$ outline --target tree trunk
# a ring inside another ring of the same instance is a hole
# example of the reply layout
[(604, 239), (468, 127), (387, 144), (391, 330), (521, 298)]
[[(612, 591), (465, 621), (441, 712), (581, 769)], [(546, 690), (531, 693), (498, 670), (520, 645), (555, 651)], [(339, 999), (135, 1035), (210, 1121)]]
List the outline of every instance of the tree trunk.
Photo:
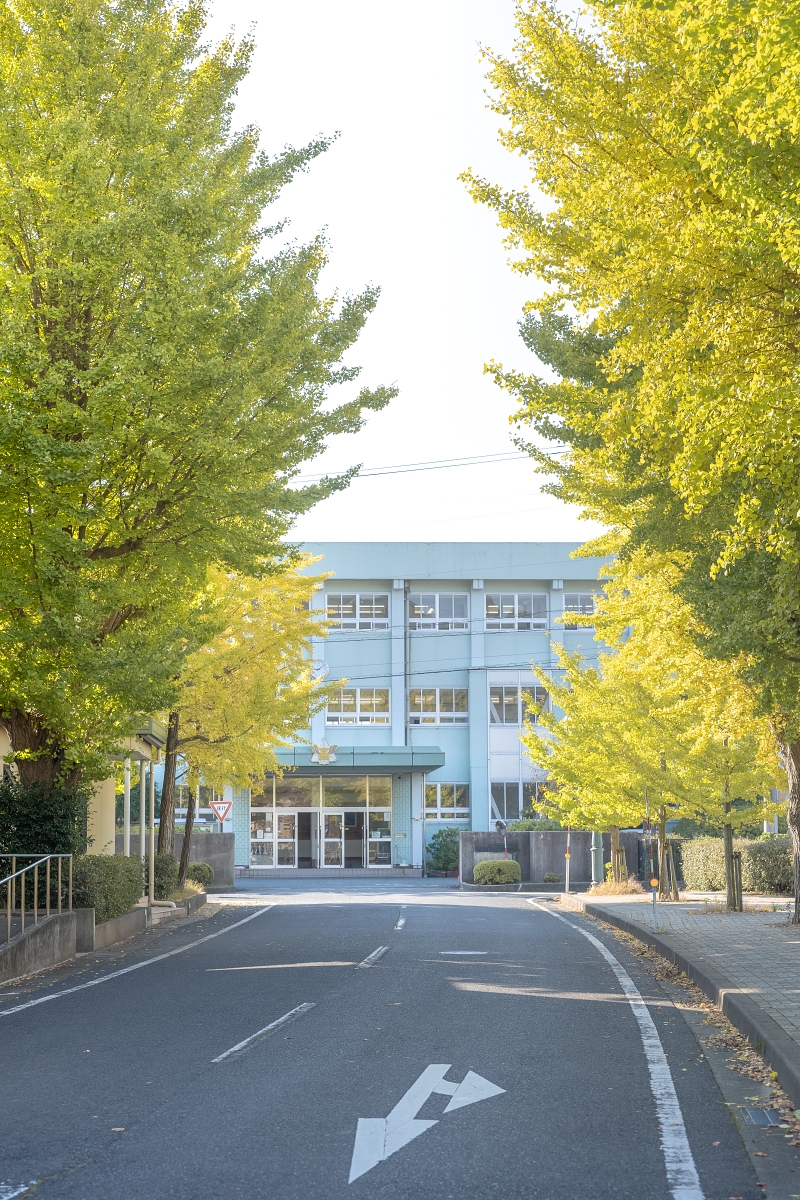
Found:
[(792, 743), (780, 740), (779, 744), (788, 777), (789, 789), (789, 803), (787, 817), (787, 823), (793, 846), (794, 878), (794, 905), (791, 923), (795, 925), (800, 924), (800, 737)]
[(33, 756), (16, 759), (16, 763), (22, 784), (26, 786), (38, 783), (54, 785), (59, 784), (67, 788), (77, 787), (80, 782), (82, 771), (78, 766), (65, 771), (65, 755), (57, 735), (46, 724), (40, 716), (17, 709), (12, 709), (0, 716), (0, 724), (8, 735), (14, 754), (29, 754)]
[(197, 789), (190, 790), (187, 805), (187, 810), (179, 872), (179, 887), (184, 887), (186, 880), (189, 862), (190, 846), (195, 810)]
[(666, 813), (665, 805), (661, 805), (658, 811), (658, 849), (659, 867), (658, 874), (659, 880), (658, 889), (659, 899), (667, 902), (670, 898), (670, 893), (667, 862)]
[(174, 711), (169, 714), (163, 776), (158, 844), (158, 853), (174, 853), (175, 795), (179, 718), (179, 713)]
[(615, 882), (621, 882), (620, 878), (619, 863), (619, 827), (612, 824), (609, 828), (610, 833), (611, 861), (612, 880)]
[[(727, 907), (732, 911), (737, 910), (736, 889), (734, 877), (733, 848), (733, 829), (731, 824), (726, 822), (723, 829), (724, 835), (724, 851), (726, 894)], [(731, 810), (730, 802), (724, 801), (724, 813), (729, 814)]]

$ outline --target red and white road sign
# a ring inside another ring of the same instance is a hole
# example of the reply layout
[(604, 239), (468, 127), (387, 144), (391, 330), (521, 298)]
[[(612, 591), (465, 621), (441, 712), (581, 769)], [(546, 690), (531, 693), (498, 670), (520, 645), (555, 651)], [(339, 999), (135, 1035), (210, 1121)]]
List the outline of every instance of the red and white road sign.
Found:
[(211, 809), (219, 821), (224, 822), (228, 817), (232, 808), (232, 800), (212, 800), (210, 804)]

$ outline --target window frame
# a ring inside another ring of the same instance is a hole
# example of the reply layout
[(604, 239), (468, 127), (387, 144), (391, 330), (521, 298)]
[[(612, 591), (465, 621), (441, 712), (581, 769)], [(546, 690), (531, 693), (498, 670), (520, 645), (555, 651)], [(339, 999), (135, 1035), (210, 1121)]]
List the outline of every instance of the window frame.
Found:
[[(536, 703), (542, 703), (545, 709), (549, 708), (550, 694), (544, 686), (540, 684), (529, 685), (521, 684), (495, 684), (489, 683), (489, 722), (490, 726), (522, 727), (527, 719), (536, 726), (539, 722), (539, 715), (529, 708), (524, 699), (524, 693), (532, 694)], [(504, 694), (500, 707), (504, 718), (508, 703), (505, 692), (516, 691), (516, 720), (495, 719), (493, 714), (497, 712), (497, 708), (492, 702), (492, 690), (499, 690)], [(538, 695), (541, 691), (544, 695), (544, 699), (540, 701)]]
[[(325, 711), (325, 728), (332, 728), (353, 727), (357, 728), (370, 727), (378, 727), (385, 728), (391, 726), (391, 687), (367, 687), (363, 688), (359, 685), (347, 685), (336, 690), (341, 698), (345, 692), (356, 692), (354, 714), (356, 719), (350, 720), (330, 720), (332, 715), (344, 716), (343, 712), (331, 714), (329, 707), (331, 696), (329, 696)], [(371, 713), (366, 710), (369, 719), (362, 719), (361, 694), (369, 692), (373, 693), (372, 703), (375, 704), (375, 693), (385, 693), (386, 699), (386, 711), (373, 709)]]
[[(325, 592), (325, 615), (329, 632), (352, 632), (389, 631), (391, 624), (391, 608), (390, 593), (382, 592), (341, 591), (341, 592)], [(386, 604), (386, 617), (361, 616), (362, 599), (374, 610), (376, 600), (384, 600)], [(342, 619), (342, 599), (346, 597), (355, 599), (355, 609), (353, 619)], [(339, 602), (339, 615), (330, 613), (330, 603), (336, 597)]]
[[(594, 615), (595, 611), (595, 593), (569, 592), (571, 593), (564, 592), (564, 618), (569, 613), (584, 616)], [(563, 629), (574, 631), (581, 629), (593, 629), (594, 625), (575, 624), (567, 623), (565, 618), (563, 625)], [(568, 597), (578, 597), (578, 607), (567, 608)], [(584, 602), (587, 597), (591, 605), (590, 609)]]
[[(490, 822), (501, 820), (506, 822), (521, 820), (523, 798), (521, 781), (490, 781), (489, 795), (490, 801)], [(508, 815), (507, 804), (507, 787), (513, 787), (517, 789), (517, 815)], [(503, 787), (503, 812), (501, 816), (496, 815), (497, 810), (494, 789)]]
[[(425, 783), (425, 794), (423, 800), (425, 817), (425, 821), (445, 821), (449, 823), (464, 820), (470, 821), (471, 816), (470, 783), (438, 781)], [(452, 807), (447, 804), (443, 806), (441, 802), (441, 788), (454, 788)], [(466, 807), (456, 805), (457, 789), (463, 789), (466, 795), (467, 802)], [(429, 793), (431, 789), (436, 789), (436, 807), (429, 807)]]
[[(411, 727), (454, 727), (463, 728), (469, 726), (469, 687), (444, 687), (436, 686), (429, 688), (424, 687), (410, 688), (409, 693), (408, 722)], [(436, 710), (427, 710), (422, 707), (418, 710), (413, 710), (411, 706), (412, 696), (416, 693), (421, 695), (426, 692), (431, 692), (435, 693)], [(453, 708), (449, 710), (442, 710), (440, 704), (442, 692), (453, 692)], [(455, 709), (455, 692), (464, 692), (466, 700), (466, 708), (462, 710)]]
[[(484, 596), (484, 630), (495, 631), (502, 630), (511, 632), (518, 631), (530, 632), (535, 631), (546, 631), (549, 626), (549, 598), (547, 592), (525, 592), (520, 593), (486, 592)], [(510, 618), (503, 618), (503, 600), (512, 596), (514, 601), (514, 617)], [(519, 616), (520, 597), (531, 598), (531, 616)], [(535, 598), (543, 599), (544, 603), (544, 616), (533, 616), (533, 602)], [(490, 617), (487, 611), (489, 600), (494, 597), (498, 598), (498, 617)]]
[[(442, 592), (428, 593), (419, 591), (409, 594), (407, 615), (409, 630), (414, 631), (432, 630), (456, 632), (468, 632), (470, 627), (470, 592)], [(445, 596), (454, 602), (456, 597), (463, 597), (466, 602), (466, 617), (443, 617), (440, 612), (441, 606), (440, 602)], [(433, 597), (435, 612), (431, 618), (413, 614), (413, 606), (421, 607), (421, 599), (423, 597)]]

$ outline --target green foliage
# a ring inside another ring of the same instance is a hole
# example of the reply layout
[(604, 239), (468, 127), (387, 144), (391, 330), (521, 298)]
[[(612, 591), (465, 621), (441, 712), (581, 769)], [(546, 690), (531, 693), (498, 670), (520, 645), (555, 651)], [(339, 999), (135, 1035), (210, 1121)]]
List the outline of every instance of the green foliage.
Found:
[(496, 884), (512, 884), (521, 882), (521, 869), (519, 863), (512, 859), (481, 860), (475, 867), (473, 873), (474, 883), (487, 885)]
[(201, 0), (93, 0), (71, 5), (52, 0), (0, 2), (0, 156), (5, 180), (0, 199), (0, 713), (25, 781), (105, 777), (107, 756), (143, 715), (172, 706), (180, 663), (217, 626), (203, 594), (210, 566), (261, 578), (296, 557), (284, 538), (296, 516), (349, 481), (349, 473), (303, 489), (289, 486), (300, 467), (324, 448), (327, 437), (359, 429), (364, 411), (383, 408), (394, 389), (364, 390), (336, 406), (330, 388), (354, 380), (359, 369), (342, 362), (378, 299), (374, 288), (340, 300), (318, 294), (327, 251), (322, 237), (267, 254), (269, 239), (280, 232), (280, 217), (262, 217), (292, 179), (328, 147), (324, 138), (270, 158), (257, 148), (257, 129), (232, 130), (234, 96), (248, 69), (253, 44), (226, 39), (208, 48)]
[(80, 854), (86, 851), (86, 830), (88, 795), (86, 789), (51, 786), (41, 782), (26, 786), (18, 782), (5, 779), (0, 782), (0, 851), (7, 853), (45, 853)]
[(508, 823), (508, 832), (525, 831), (556, 831), (565, 828), (557, 820), (549, 819), (524, 819)]
[(196, 882), (204, 888), (213, 884), (215, 875), (214, 869), (208, 863), (202, 862), (190, 862), (187, 871), (187, 879)]
[(141, 859), (137, 856), (126, 857), (122, 855), (83, 855), (73, 859), (73, 905), (78, 908), (94, 908), (96, 921), (101, 922), (123, 914), (135, 907), (143, 892), (144, 878)]
[(563, 881), (563, 875), (558, 873), (549, 872), (544, 874), (544, 882), (551, 883), (557, 883)]
[(456, 829), (444, 828), (439, 830), (432, 836), (428, 845), (428, 862), (434, 870), (453, 871), (458, 869), (459, 859), (459, 834)]
[[(789, 838), (773, 837), (761, 840), (734, 839), (734, 849), (742, 852), (742, 887), (745, 892), (764, 894), (791, 894), (794, 885), (792, 845)], [(724, 840), (718, 837), (699, 837), (683, 843), (681, 848), (682, 876), (687, 889), (701, 891), (725, 891)]]
[[(140, 783), (138, 779), (135, 783), (132, 782), (130, 792), (130, 814), (132, 823), (138, 823), (140, 819), (140, 803), (139, 799)], [(124, 796), (121, 792), (115, 796), (115, 820), (117, 825), (122, 826), (124, 819)], [(155, 816), (157, 820), (161, 817), (161, 785), (157, 780), (154, 787), (155, 805)], [(145, 800), (147, 816), (149, 820), (149, 794), (146, 786), (145, 793)]]
[[(154, 899), (165, 900), (169, 898), (171, 893), (177, 890), (179, 883), (179, 861), (172, 853), (156, 853), (154, 863)], [(145, 880), (149, 879), (149, 854), (145, 859)]]

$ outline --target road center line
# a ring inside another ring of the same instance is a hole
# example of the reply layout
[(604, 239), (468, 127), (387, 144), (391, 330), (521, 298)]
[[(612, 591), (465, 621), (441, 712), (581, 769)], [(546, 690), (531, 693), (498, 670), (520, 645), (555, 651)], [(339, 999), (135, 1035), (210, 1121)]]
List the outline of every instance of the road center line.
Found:
[(405, 924), (406, 918), (404, 917), (399, 917), (397, 922), (393, 929), (398, 930), (403, 929)]
[(369, 968), (382, 958), (389, 951), (389, 946), (380, 946), (357, 965), (356, 969)]
[(682, 1113), (662, 1044), (647, 1005), (632, 979), (622, 965), (599, 939), (553, 910), (529, 898), (528, 903), (564, 923), (584, 936), (600, 953), (612, 968), (637, 1020), (649, 1071), (651, 1088), (655, 1101), (669, 1190), (674, 1200), (705, 1200), (689, 1142)]
[(252, 920), (273, 908), (276, 904), (271, 904), (223, 929), (212, 933), (183, 946), (79, 985), (35, 999), (9, 1009), (0, 1010), (0, 1017), (8, 1016), (23, 1010), (97, 985), (182, 953), (228, 932)]
[(258, 1040), (279, 1028), (285, 1026), (308, 1012), (315, 1007), (315, 1003), (305, 1002), (226, 1051), (210, 1061), (214, 1063), (218, 1063), (223, 1061), (235, 1054), (242, 1051)]
[(472, 950), (447, 950), (438, 952), (441, 955), (454, 955), (465, 956), (469, 955), (474, 956), (482, 956), (487, 954), (489, 952)]

